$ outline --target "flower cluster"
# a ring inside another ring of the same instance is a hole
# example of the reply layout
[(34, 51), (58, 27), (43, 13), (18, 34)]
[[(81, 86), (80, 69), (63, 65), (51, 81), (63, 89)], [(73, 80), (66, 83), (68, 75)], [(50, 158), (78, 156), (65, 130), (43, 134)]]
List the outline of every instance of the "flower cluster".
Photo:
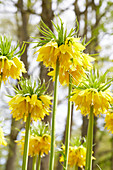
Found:
[(77, 106), (77, 110), (79, 110), (80, 109), (82, 114), (85, 115), (89, 114), (90, 112), (90, 107), (91, 105), (95, 106), (93, 108), (93, 112), (95, 115), (96, 116), (100, 114), (101, 113), (105, 113), (105, 111), (109, 109), (109, 105), (110, 103), (113, 99), (112, 100), (112, 95), (109, 90), (107, 90), (103, 92), (104, 91), (99, 91), (99, 93), (96, 89), (90, 88), (88, 89), (81, 90), (77, 89), (76, 89), (73, 91), (74, 95), (72, 96), (71, 101), (74, 101), (76, 106)]
[(108, 131), (109, 129), (109, 132), (113, 133), (113, 104), (111, 104), (111, 106), (109, 110), (106, 114), (105, 121), (105, 129), (106, 127)]
[[(45, 36), (45, 35), (49, 37), (50, 37), (48, 41), (43, 41), (46, 43), (41, 45), (44, 45), (36, 52), (40, 53), (38, 55), (37, 61), (43, 61), (43, 64), (47, 67), (51, 67), (55, 70), (49, 73), (50, 76), (53, 76), (53, 80), (55, 79), (55, 75), (56, 63), (57, 59), (59, 63), (59, 80), (62, 85), (69, 84), (69, 82), (68, 78), (70, 73), (75, 80), (75, 83), (79, 84), (78, 83), (81, 78), (82, 75), (84, 75), (85, 69), (91, 69), (92, 67), (92, 66), (91, 62), (94, 61), (94, 58), (90, 57), (89, 55), (84, 53), (83, 51), (85, 48), (85, 46), (80, 43), (80, 38), (77, 38), (71, 37), (75, 34), (73, 28), (70, 32), (69, 35), (66, 35), (66, 30), (64, 33), (63, 24), (61, 20), (61, 29), (58, 24), (56, 25), (52, 24), (55, 26), (56, 30), (58, 33), (58, 38), (56, 38), (56, 37), (47, 26), (43, 23), (44, 27), (45, 25), (46, 30), (42, 28), (41, 33)], [(47, 37), (45, 37), (43, 38), (47, 39)], [(65, 81), (65, 77), (66, 75), (66, 79)]]
[(6, 146), (7, 144), (5, 140), (4, 141), (4, 136), (2, 128), (0, 126), (0, 145), (2, 145)]
[[(69, 73), (72, 77), (72, 84), (76, 84), (77, 85), (80, 81), (83, 75), (84, 77), (85, 75), (85, 73), (83, 67), (81, 67), (77, 65), (75, 70), (74, 71), (70, 69), (68, 71), (64, 71), (66, 70), (62, 68), (64, 67), (60, 67), (59, 70), (59, 82), (63, 85), (67, 84), (68, 86), (69, 84)], [(54, 70), (48, 73), (48, 75), (53, 77), (53, 82), (55, 79), (55, 68)]]
[[(86, 156), (86, 147), (82, 146), (77, 146), (79, 147), (75, 146), (69, 146), (69, 150), (68, 163), (71, 167), (76, 166), (82, 168), (85, 166)], [(60, 158), (60, 162), (64, 162), (64, 159), (63, 154)], [(63, 151), (65, 151), (65, 146), (62, 146)]]
[(37, 61), (43, 61), (43, 64), (47, 67), (51, 67), (55, 69), (57, 59), (59, 59), (59, 65), (65, 69), (65, 70), (74, 69), (78, 66), (87, 67), (87, 64), (90, 67), (92, 67), (91, 61), (94, 61), (94, 59), (87, 54), (86, 54), (82, 52), (85, 48), (79, 41), (80, 41), (80, 38), (76, 38), (68, 37), (62, 45), (58, 46), (57, 42), (56, 42), (53, 40), (49, 42), (40, 48), (37, 52), (39, 52), (38, 56)]
[(30, 96), (25, 96), (25, 97), (18, 94), (9, 102), (10, 109), (9, 107), (9, 109), (13, 111), (10, 112), (13, 114), (13, 118), (17, 118), (15, 119), (18, 120), (24, 118), (25, 121), (27, 116), (28, 117), (29, 112), (31, 114), (31, 118), (36, 121), (38, 119), (43, 119), (45, 115), (49, 115), (50, 109), (50, 105), (52, 104), (50, 100), (53, 99), (50, 96), (46, 95), (42, 95), (37, 98), (37, 94), (33, 94), (30, 98)]
[(28, 115), (29, 114), (31, 114), (31, 118), (36, 121), (38, 120), (36, 119), (43, 119), (45, 115), (49, 115), (50, 109), (50, 105), (52, 105), (51, 101), (52, 99), (52, 97), (48, 95), (44, 95), (45, 91), (43, 88), (43, 85), (39, 84), (39, 85), (36, 89), (35, 82), (33, 87), (31, 81), (26, 79), (27, 80), (21, 80), (20, 82), (20, 86), (18, 90), (17, 88), (17, 93), (9, 102), (10, 109), (13, 116), (16, 120), (23, 119), (24, 119), (25, 122)]
[(111, 81), (106, 84), (101, 84), (101, 80), (91, 73), (91, 75), (87, 78), (76, 87), (75, 88), (73, 91), (73, 97), (72, 95), (71, 101), (75, 102), (75, 104), (77, 107), (77, 109), (80, 109), (82, 114), (85, 115), (89, 114), (90, 112), (90, 106), (93, 106), (93, 112), (95, 116), (99, 115), (101, 113), (105, 113), (109, 108), (110, 104), (113, 100), (112, 94), (108, 89), (109, 86)]
[[(39, 153), (42, 157), (44, 154), (48, 154), (49, 150), (50, 152), (51, 137), (48, 130), (48, 126), (44, 124), (41, 123), (37, 126), (39, 127), (36, 127), (32, 126), (32, 128), (30, 132), (29, 145), (29, 151), (28, 155), (32, 157), (36, 155), (39, 155)], [(22, 152), (23, 152), (24, 146), (24, 137), (19, 141), (16, 142), (20, 145), (21, 145)]]
[(35, 137), (31, 135), (30, 137), (29, 146), (29, 155), (32, 156), (42, 154), (40, 155), (47, 154), (48, 154), (49, 150), (50, 152), (50, 147), (51, 139), (50, 135), (46, 134), (42, 136), (37, 136)]
[(5, 82), (8, 78), (9, 76), (14, 79), (20, 79), (20, 76), (21, 74), (26, 72), (23, 62), (19, 60), (19, 57), (23, 54), (25, 46), (23, 45), (19, 52), (15, 53), (16, 49), (19, 47), (19, 43), (16, 47), (12, 47), (11, 44), (11, 40), (9, 39), (5, 36), (4, 37), (0, 36), (0, 82), (4, 81)]
[(109, 112), (106, 114), (105, 120), (105, 124), (106, 122), (105, 127), (106, 128), (108, 129), (106, 130), (110, 130), (108, 131), (113, 133), (113, 113)]

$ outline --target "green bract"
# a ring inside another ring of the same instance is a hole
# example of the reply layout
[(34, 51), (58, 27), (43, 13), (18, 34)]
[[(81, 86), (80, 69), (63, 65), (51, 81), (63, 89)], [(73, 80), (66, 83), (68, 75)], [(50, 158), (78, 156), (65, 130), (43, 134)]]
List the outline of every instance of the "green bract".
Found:
[(98, 93), (100, 91), (104, 91), (103, 92), (111, 86), (111, 82), (113, 81), (113, 78), (110, 78), (107, 82), (106, 79), (107, 72), (106, 71), (103, 75), (99, 75), (99, 73), (95, 71), (93, 74), (93, 71), (90, 71), (90, 73), (87, 73), (85, 78), (84, 76), (83, 78), (79, 85), (78, 86), (74, 86), (75, 89), (82, 89), (80, 90), (84, 89), (82, 90), (86, 89), (90, 89), (92, 88), (97, 89)]
[(33, 124), (31, 127), (30, 133), (32, 134), (30, 135), (37, 136), (44, 136), (42, 135), (46, 134), (50, 135), (50, 132), (49, 123), (45, 124), (45, 123), (40, 121), (38, 125), (38, 126)]
[(42, 85), (40, 80), (39, 79), (38, 86), (37, 85), (36, 81), (32, 82), (34, 81), (31, 81), (31, 77), (30, 79), (25, 79), (22, 77), (18, 84), (18, 87), (14, 86), (14, 91), (15, 89), (16, 94), (21, 94), (23, 96), (32, 96), (33, 94), (37, 94), (37, 97), (42, 96), (40, 95), (45, 94), (46, 90), (47, 90), (48, 86), (46, 88), (46, 85), (43, 81)]
[[(58, 22), (57, 17), (56, 19), (57, 23), (56, 24), (52, 21), (51, 21), (57, 33), (57, 36), (53, 33), (49, 27), (41, 20), (41, 24), (40, 29), (37, 25), (38, 29), (42, 35), (43, 36), (37, 37), (32, 37), (35, 39), (39, 39), (39, 42), (35, 42), (38, 44), (34, 47), (44, 46), (42, 45), (46, 44), (52, 40), (56, 42), (57, 42), (58, 46), (63, 45), (61, 44), (65, 44), (65, 42), (66, 38), (71, 37), (76, 35), (78, 31), (75, 27), (73, 30), (73, 27), (70, 31), (68, 35), (67, 33), (67, 29), (64, 30), (64, 26), (63, 26), (64, 24), (61, 19), (59, 16), (60, 24)], [(78, 27), (78, 22), (77, 25)]]
[(84, 137), (75, 137), (71, 139), (70, 144), (72, 146), (78, 146), (76, 147), (82, 146), (86, 147), (86, 138)]
[(10, 37), (6, 37), (4, 34), (4, 36), (0, 35), (0, 56), (2, 59), (2, 56), (6, 56), (9, 60), (13, 59), (13, 57), (19, 57), (24, 53), (26, 45), (25, 47), (25, 43), (23, 43), (23, 44), (19, 51), (17, 52), (16, 53), (17, 47), (18, 49), (20, 45), (18, 42), (16, 46), (12, 46), (12, 39)]

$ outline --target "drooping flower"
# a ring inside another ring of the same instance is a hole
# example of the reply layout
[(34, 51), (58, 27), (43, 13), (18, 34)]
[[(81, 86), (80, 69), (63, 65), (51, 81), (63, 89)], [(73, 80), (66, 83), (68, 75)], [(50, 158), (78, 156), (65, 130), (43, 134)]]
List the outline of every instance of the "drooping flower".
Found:
[(44, 84), (41, 86), (40, 82), (37, 88), (35, 82), (33, 86), (31, 82), (31, 81), (26, 79), (25, 81), (24, 79), (20, 81), (20, 86), (18, 90), (16, 87), (16, 92), (17, 94), (9, 101), (10, 111), (11, 109), (11, 114), (13, 114), (13, 118), (17, 119), (15, 120), (24, 119), (25, 122), (27, 117), (28, 117), (29, 112), (31, 114), (31, 118), (36, 121), (38, 120), (36, 119), (43, 119), (45, 115), (49, 115), (50, 110), (51, 112), (50, 108), (52, 97), (44, 94), (46, 89), (45, 90)]
[(95, 60), (95, 59), (88, 55), (83, 52), (85, 48), (85, 46), (80, 43), (80, 38), (78, 38), (68, 37), (65, 42), (65, 44), (64, 44), (59, 47), (60, 50), (60, 54), (58, 55), (61, 68), (62, 67), (66, 69), (64, 70), (70, 70), (70, 69), (74, 71), (75, 70), (77, 66), (82, 67), (85, 69), (89, 69), (88, 70), (92, 68), (92, 66), (91, 62)]
[[(50, 133), (48, 127), (49, 126), (41, 122), (40, 123), (36, 128), (36, 124), (35, 126), (32, 125), (30, 133), (29, 144), (29, 151), (28, 155), (32, 157), (40, 154), (42, 157), (44, 154), (48, 154), (48, 153), (50, 150), (51, 138)], [(21, 149), (23, 154), (24, 144), (24, 137), (21, 137), (23, 138), (19, 141), (15, 141), (20, 145), (21, 145)]]
[(56, 42), (52, 41), (49, 42), (41, 47), (37, 52), (39, 52), (38, 56), (37, 61), (43, 61), (43, 64), (47, 67), (51, 67), (51, 66), (55, 67), (57, 58), (57, 54), (55, 57), (54, 55), (58, 49), (58, 46)]
[(95, 59), (88, 54), (82, 53), (82, 56), (83, 68), (87, 70), (91, 70), (92, 69), (92, 65), (91, 61), (92, 63)]
[[(80, 71), (80, 66), (84, 76), (84, 73), (85, 69), (89, 69), (88, 70), (92, 68), (92, 66), (91, 62), (94, 61), (94, 58), (90, 57), (89, 55), (84, 53), (85, 46), (80, 42), (80, 38), (75, 38), (72, 36), (76, 35), (75, 30), (76, 29), (71, 29), (70, 33), (67, 35), (66, 29), (64, 32), (63, 22), (60, 18), (61, 23), (61, 27), (57, 22), (56, 26), (52, 21), (53, 25), (58, 33), (58, 37), (56, 37), (52, 31), (42, 22), (42, 26), (43, 25), (41, 29), (39, 29), (42, 34), (43, 36), (44, 34), (43, 40), (41, 36), (40, 39), (39, 43), (38, 41), (37, 47), (42, 46), (36, 53), (38, 52), (39, 53), (37, 59), (37, 61), (42, 61), (45, 66), (48, 67), (52, 67), (55, 71), (56, 67), (56, 63), (57, 59), (59, 62), (59, 66), (60, 70), (63, 70), (63, 73), (67, 74), (76, 71), (77, 73), (77, 69), (79, 69), (78, 72)], [(62, 84), (66, 83), (69, 84), (69, 82), (65, 81), (64, 80)], [(54, 72), (52, 72), (53, 77), (53, 80), (55, 75), (53, 75)], [(74, 78), (76, 79), (76, 75)]]
[[(72, 68), (73, 65), (75, 69), (77, 65), (78, 65), (86, 69), (92, 67), (92, 66), (91, 62), (95, 60), (87, 54), (84, 53), (80, 50), (84, 50), (86, 48), (79, 42), (75, 42), (78, 44), (75, 46), (72, 45), (74, 44), (66, 44), (66, 43), (59, 46), (58, 46), (57, 42), (56, 42), (52, 40), (40, 48), (37, 52), (39, 52), (38, 56), (37, 61), (43, 61), (43, 64), (47, 67), (51, 67), (55, 69), (56, 64), (56, 60), (59, 59), (59, 63), (60, 67), (62, 67), (66, 70), (68, 70)], [(69, 38), (68, 39), (69, 41)], [(66, 40), (67, 42), (67, 39)]]
[(108, 128), (106, 129), (110, 131), (109, 132), (113, 133), (113, 113), (108, 112), (106, 115), (105, 120), (105, 124), (106, 122), (105, 127), (106, 128)]
[[(86, 48), (82, 45), (83, 44), (77, 42), (78, 48), (74, 48), (74, 46), (69, 44), (69, 45), (64, 42), (66, 44), (63, 44), (59, 46), (58, 46), (57, 42), (53, 41), (51, 41), (49, 42), (43, 46), (38, 50), (39, 54), (37, 60), (38, 61), (43, 61), (44, 65), (46, 65), (46, 67), (51, 67), (55, 68), (57, 58), (58, 60), (59, 58), (59, 64), (60, 66), (65, 68), (66, 70), (70, 69), (70, 65), (71, 66), (73, 62), (76, 68), (76, 64), (77, 66), (78, 64), (82, 66), (83, 65), (82, 62), (82, 57), (81, 52), (80, 50), (83, 49), (82, 50)], [(79, 46), (83, 46), (83, 48), (82, 48), (79, 49)]]
[(0, 147), (2, 145), (6, 146), (7, 144), (4, 138), (4, 136), (2, 128), (0, 126)]
[(9, 76), (14, 79), (20, 79), (21, 74), (26, 72), (24, 65), (22, 61), (20, 61), (19, 57), (22, 55), (25, 49), (24, 43), (21, 49), (17, 52), (16, 51), (19, 46), (19, 44), (15, 47), (14, 48), (11, 44), (12, 40), (7, 38), (6, 36), (2, 37), (1, 35), (0, 37), (0, 82), (4, 81), (5, 82), (8, 78)]
[[(85, 73), (83, 67), (78, 66), (77, 65), (75, 70), (71, 70), (71, 69), (68, 71), (64, 71), (66, 70), (62, 68), (64, 67), (60, 67), (59, 70), (59, 81), (61, 85), (65, 85), (65, 84), (69, 85), (69, 73), (71, 75), (72, 79), (72, 84), (77, 84), (75, 85), (79, 84), (80, 81), (83, 76), (85, 76)], [(53, 82), (55, 79), (55, 70), (54, 70), (50, 72), (49, 71), (48, 75), (53, 77)]]
[[(73, 138), (73, 141), (71, 141), (71, 145), (69, 147), (68, 163), (68, 164), (70, 167), (74, 167), (72, 166), (80, 167), (82, 170), (85, 166), (86, 162), (86, 141), (84, 137), (83, 139), (76, 137), (78, 138)], [(61, 154), (60, 161), (61, 163), (64, 162), (65, 157), (64, 152), (65, 154), (65, 145), (62, 145), (61, 150)], [(92, 155), (92, 159), (94, 160), (95, 159)], [(81, 142), (82, 140), (82, 144)]]
[(76, 107), (77, 105), (77, 110), (80, 109), (82, 114), (85, 115), (89, 114), (90, 112), (90, 106), (93, 106), (93, 112), (95, 116), (99, 115), (101, 113), (105, 113), (109, 108), (110, 104), (113, 100), (112, 94), (108, 89), (112, 80), (109, 81), (109, 82), (102, 84), (103, 78), (101, 77), (105, 77), (106, 74), (105, 74), (99, 78), (100, 77), (96, 77), (96, 75), (91, 73), (91, 75), (86, 78), (77, 86), (75, 88), (73, 91), (73, 95), (71, 99), (71, 101), (75, 102)]
[(94, 107), (94, 112), (95, 116), (96, 116), (101, 113), (105, 113), (106, 110), (108, 110), (110, 102), (112, 101), (112, 96), (110, 95), (112, 95), (109, 90), (103, 91), (105, 92), (99, 91), (99, 93), (96, 89), (90, 88), (89, 89), (81, 90), (76, 89), (72, 92), (74, 92), (73, 98), (72, 96), (71, 101), (74, 101), (76, 106), (77, 106), (77, 110), (79, 110), (80, 109), (82, 114), (85, 115), (89, 114), (90, 112), (90, 106), (93, 105)]
[(111, 107), (110, 107), (108, 112), (106, 113), (105, 122), (105, 129), (106, 127), (108, 131), (112, 133), (113, 133), (113, 104), (111, 104)]
[(35, 137), (31, 135), (30, 137), (29, 146), (29, 154), (30, 156), (39, 155), (39, 152), (42, 156), (44, 154), (48, 154), (48, 153), (50, 150), (51, 139), (50, 135), (46, 134), (40, 137), (40, 136)]
[[(76, 147), (78, 146), (69, 146), (69, 150), (68, 163), (70, 166), (71, 167), (76, 166), (82, 168), (85, 166), (86, 156), (86, 147), (82, 146)], [(64, 162), (64, 159), (63, 154), (60, 158), (60, 162)], [(62, 146), (63, 151), (65, 151), (65, 146)]]

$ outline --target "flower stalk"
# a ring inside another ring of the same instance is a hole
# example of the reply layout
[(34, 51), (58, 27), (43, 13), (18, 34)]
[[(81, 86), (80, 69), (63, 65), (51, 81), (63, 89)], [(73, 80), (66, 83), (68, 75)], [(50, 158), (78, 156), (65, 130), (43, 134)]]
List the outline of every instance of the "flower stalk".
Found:
[(69, 84), (68, 99), (68, 112), (67, 117), (66, 130), (66, 134), (65, 149), (65, 155), (64, 166), (64, 170), (67, 170), (68, 162), (69, 147), (70, 134), (70, 130), (71, 118), (71, 107), (72, 101), (71, 103), (70, 99), (72, 88), (72, 79), (70, 73), (69, 75)]
[(25, 141), (24, 146), (23, 159), (22, 170), (27, 170), (28, 154), (29, 148), (29, 142), (30, 128), (30, 123), (31, 115), (29, 112), (26, 123), (26, 127), (25, 131), (26, 129), (25, 136)]
[(38, 159), (37, 170), (40, 170), (41, 160), (41, 153), (39, 153)]
[(78, 170), (78, 168), (79, 167), (75, 166), (75, 170)]
[(53, 108), (52, 121), (52, 125), (51, 140), (51, 144), (50, 159), (49, 166), (49, 170), (53, 170), (54, 164), (54, 157), (55, 143), (55, 123), (56, 115), (57, 101), (58, 86), (58, 82), (59, 68), (59, 62), (57, 58), (56, 65), (56, 70), (55, 79), (54, 94)]
[(86, 163), (85, 170), (91, 170), (92, 168), (92, 152), (93, 138), (93, 128), (94, 118), (93, 109), (93, 105), (91, 105), (90, 108), (89, 123), (88, 127), (87, 140), (87, 144), (86, 159)]
[(36, 170), (36, 165), (37, 159), (37, 155), (33, 156), (33, 161), (32, 170)]

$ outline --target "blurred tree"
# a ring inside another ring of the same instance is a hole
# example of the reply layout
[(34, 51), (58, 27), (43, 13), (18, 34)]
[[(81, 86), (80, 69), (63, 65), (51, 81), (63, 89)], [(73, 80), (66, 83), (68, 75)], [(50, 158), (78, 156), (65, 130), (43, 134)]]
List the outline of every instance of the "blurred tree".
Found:
[[(52, 20), (53, 20), (53, 16), (52, 5), (52, 1), (50, 0), (42, 0), (42, 9), (41, 18), (46, 25), (52, 30), (53, 30), (52, 25), (51, 19)], [(47, 90), (47, 94), (48, 92), (49, 94), (53, 92), (53, 83), (51, 79), (50, 81), (50, 76), (46, 75), (48, 74), (48, 69), (44, 66), (42, 62), (40, 64), (40, 78), (43, 82), (44, 79), (46, 83), (49, 83), (49, 86)], [(41, 163), (41, 170), (45, 170), (49, 169), (49, 155), (44, 155), (46, 156), (42, 158)], [(50, 125), (51, 121), (51, 115), (47, 116), (44, 119), (44, 120), (47, 124), (48, 121)]]
[[(24, 10), (24, 4), (23, 0), (18, 0), (17, 3), (13, 4), (17, 7), (16, 16), (15, 14), (17, 25), (17, 38), (20, 42), (27, 41), (29, 40), (28, 27), (29, 13)], [(15, 121), (12, 117), (11, 130), (10, 135), (9, 152), (5, 170), (15, 170), (17, 165), (16, 166), (16, 161), (17, 143), (16, 145), (15, 141), (17, 138), (18, 133), (19, 131), (17, 129), (21, 130), (21, 128), (24, 128), (24, 124), (21, 123), (21, 121)], [(22, 61), (24, 62), (26, 70), (28, 71), (28, 63), (27, 59), (28, 57), (27, 52), (28, 48), (28, 44), (27, 43), (25, 51), (21, 58)], [(22, 76), (27, 77), (28, 77), (28, 73), (26, 73)], [(20, 18), (18, 18), (18, 13), (20, 13)], [(19, 23), (21, 17), (21, 26)]]

